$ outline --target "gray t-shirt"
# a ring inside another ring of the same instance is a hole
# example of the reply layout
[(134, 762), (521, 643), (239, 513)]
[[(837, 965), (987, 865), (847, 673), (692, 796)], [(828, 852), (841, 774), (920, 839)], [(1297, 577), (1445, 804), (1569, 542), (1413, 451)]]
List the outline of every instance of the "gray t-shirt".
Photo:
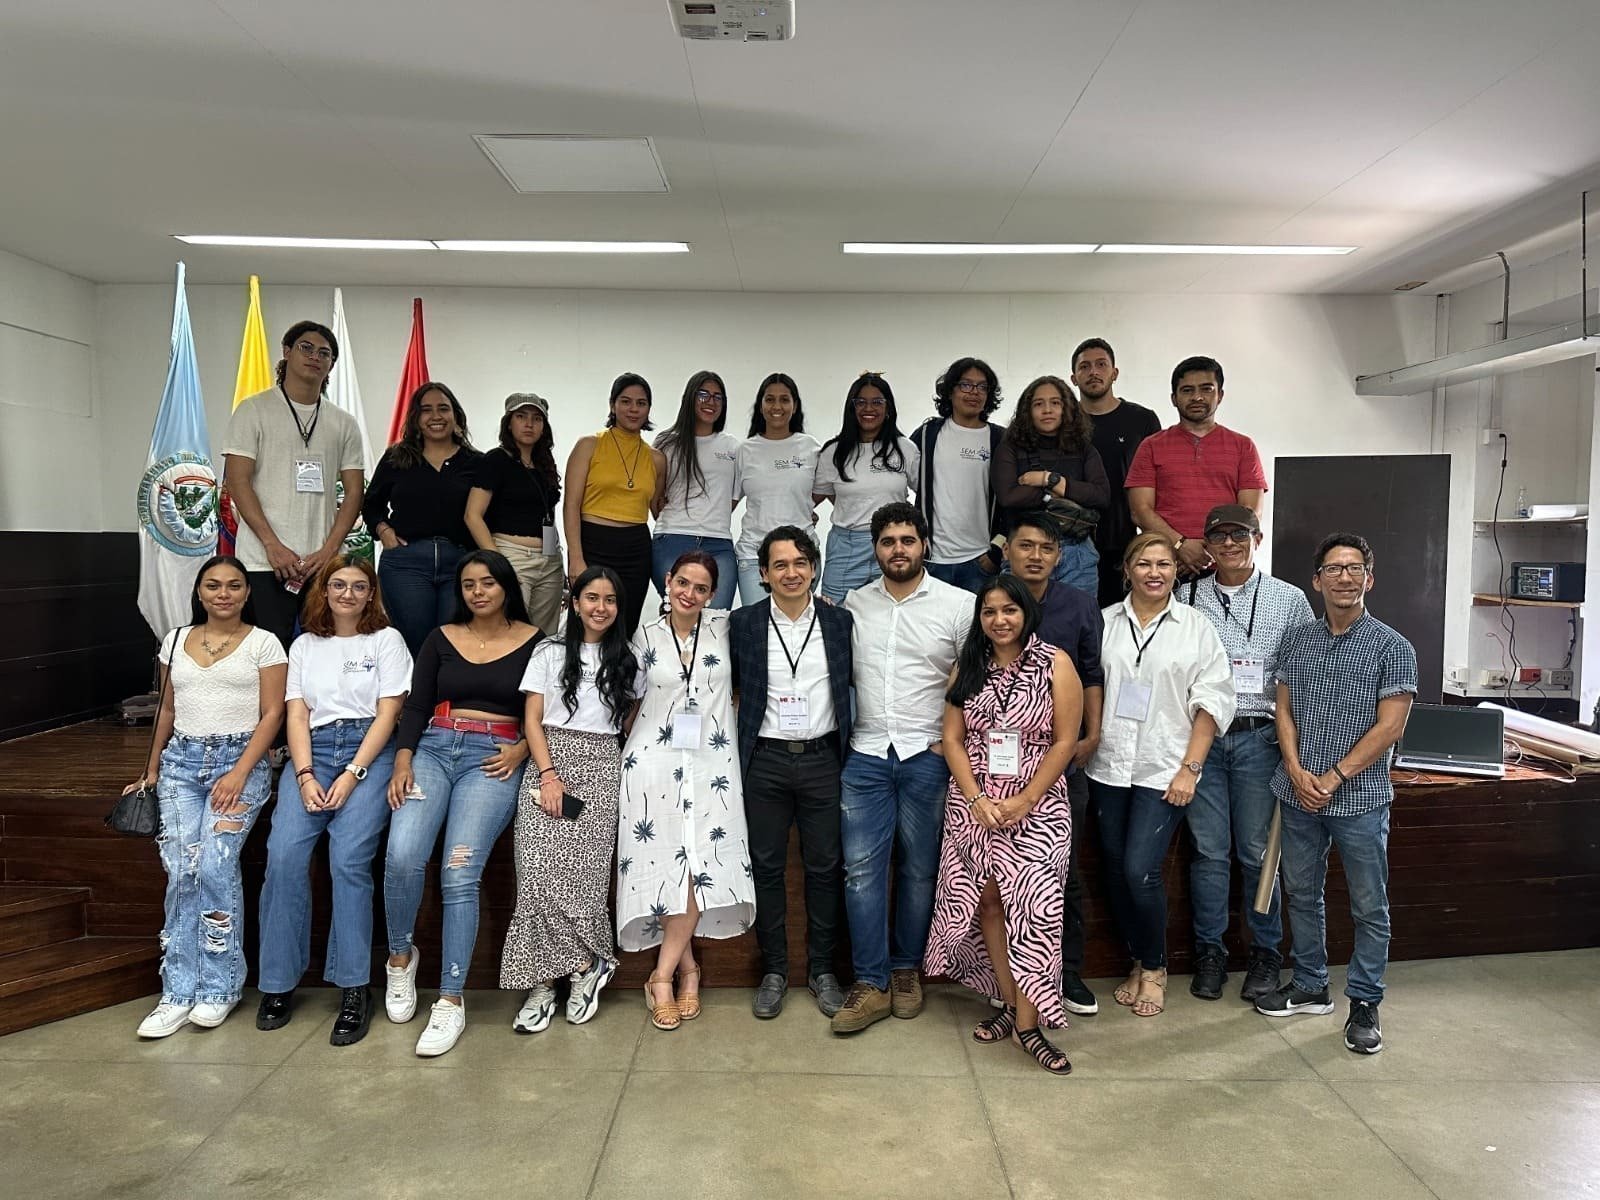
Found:
[[(276, 387), (244, 399), (231, 415), (223, 443), (223, 454), (252, 459), (255, 463), (253, 485), (263, 511), (280, 542), (300, 555), (312, 553), (322, 545), (332, 528), (338, 507), (337, 488), (341, 471), (364, 469), (364, 459), (359, 430), (353, 418), (326, 399), (316, 409), (296, 405), (292, 416), (286, 396)], [(249, 571), (271, 570), (262, 542), (241, 518), (237, 529), (236, 554)], [(308, 443), (302, 439), (300, 429), (310, 429), (313, 415), (317, 418)]]

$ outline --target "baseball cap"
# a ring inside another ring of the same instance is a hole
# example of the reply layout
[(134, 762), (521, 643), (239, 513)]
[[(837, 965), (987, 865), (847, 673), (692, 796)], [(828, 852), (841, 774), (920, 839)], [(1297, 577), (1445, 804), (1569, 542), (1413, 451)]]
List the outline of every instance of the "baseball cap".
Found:
[(531, 407), (535, 408), (544, 416), (548, 417), (548, 403), (543, 397), (531, 392), (514, 393), (507, 397), (504, 411), (506, 415), (525, 408)]
[(1260, 525), (1256, 513), (1248, 507), (1236, 504), (1225, 504), (1214, 507), (1208, 514), (1204, 526), (1204, 533), (1208, 534), (1215, 529), (1224, 526), (1241, 526), (1253, 532), (1260, 532)]

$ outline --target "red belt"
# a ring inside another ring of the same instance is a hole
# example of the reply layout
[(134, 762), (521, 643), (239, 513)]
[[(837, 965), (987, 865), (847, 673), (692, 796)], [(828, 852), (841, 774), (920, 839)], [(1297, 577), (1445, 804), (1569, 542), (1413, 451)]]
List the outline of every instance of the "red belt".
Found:
[(520, 726), (515, 722), (507, 721), (499, 722), (439, 716), (430, 718), (429, 726), (464, 732), (479, 733), (518, 740), (522, 737)]

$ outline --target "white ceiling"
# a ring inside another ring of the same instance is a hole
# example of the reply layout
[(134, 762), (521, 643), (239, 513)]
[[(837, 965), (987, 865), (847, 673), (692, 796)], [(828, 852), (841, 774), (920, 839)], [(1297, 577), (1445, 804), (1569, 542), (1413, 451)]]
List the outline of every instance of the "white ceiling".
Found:
[[(1571, 220), (1579, 186), (1600, 174), (1600, 3), (1570, 0), (797, 0), (797, 40), (781, 45), (693, 44), (675, 37), (664, 0), (270, 0), (5, 0), (0, 16), (0, 247), (97, 281), (164, 281), (181, 253), (195, 281), (232, 281), (253, 270), (274, 282), (834, 291), (1387, 291)], [(651, 136), (672, 190), (666, 195), (516, 195), (472, 140), (497, 132)], [(239, 250), (179, 246), (172, 232), (343, 236), (689, 240), (694, 253), (657, 259)], [(845, 240), (1354, 243), (1362, 249), (1344, 259), (1117, 257), (942, 259), (843, 257)]]

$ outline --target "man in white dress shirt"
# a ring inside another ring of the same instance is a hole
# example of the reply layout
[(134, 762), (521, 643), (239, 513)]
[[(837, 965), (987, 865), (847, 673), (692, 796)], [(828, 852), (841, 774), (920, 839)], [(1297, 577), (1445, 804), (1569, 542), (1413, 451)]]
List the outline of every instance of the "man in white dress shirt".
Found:
[[(930, 576), (924, 566), (929, 534), (926, 518), (912, 505), (897, 501), (876, 510), (870, 527), (881, 577), (847, 595), (844, 606), (854, 619), (852, 638), (857, 712), (842, 778), (841, 811), (846, 910), (856, 980), (831, 1025), (835, 1034), (855, 1033), (890, 1015), (909, 1020), (920, 1013), (923, 1001), (919, 970), (930, 926), (949, 773), (940, 743), (948, 678), (972, 620), (973, 595)], [(891, 926), (888, 885), (891, 847), (897, 852), (894, 913)]]

